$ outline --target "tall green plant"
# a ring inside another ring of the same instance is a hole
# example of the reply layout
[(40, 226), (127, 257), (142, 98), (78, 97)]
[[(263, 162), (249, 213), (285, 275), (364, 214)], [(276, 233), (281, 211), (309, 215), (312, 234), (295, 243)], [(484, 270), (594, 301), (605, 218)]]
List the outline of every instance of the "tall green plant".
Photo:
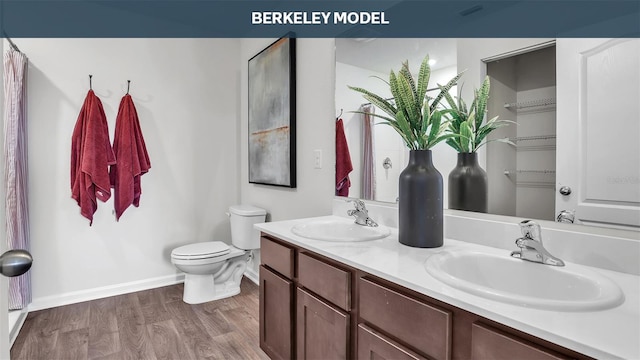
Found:
[(438, 107), (440, 102), (451, 88), (456, 85), (462, 74), (458, 74), (445, 85), (439, 85), (440, 92), (436, 97), (432, 98), (426, 96), (431, 71), (428, 63), (429, 59), (426, 55), (419, 69), (417, 80), (412, 75), (409, 68), (408, 61), (403, 62), (401, 69), (396, 73), (392, 70), (390, 73), (388, 82), (382, 79), (388, 85), (393, 96), (393, 102), (365, 89), (358, 87), (348, 86), (352, 90), (362, 93), (364, 98), (383, 111), (386, 115), (372, 113), (370, 114), (383, 120), (382, 124), (388, 125), (394, 128), (402, 138), (409, 149), (414, 150), (423, 150), (430, 149), (439, 142), (454, 138), (460, 135), (448, 132), (449, 121), (443, 114), (443, 110)]
[(497, 141), (511, 143), (507, 138), (491, 140), (487, 140), (487, 136), (494, 130), (514, 122), (507, 120), (498, 120), (498, 116), (492, 118), (485, 123), (484, 121), (487, 110), (487, 104), (489, 96), (490, 84), (489, 76), (486, 76), (479, 90), (474, 90), (474, 98), (471, 105), (468, 110), (465, 103), (460, 95), (457, 98), (457, 102), (447, 91), (444, 95), (449, 108), (443, 111), (450, 118), (448, 131), (461, 136), (448, 138), (445, 142), (460, 153), (470, 153), (475, 152), (482, 146), (491, 141)]

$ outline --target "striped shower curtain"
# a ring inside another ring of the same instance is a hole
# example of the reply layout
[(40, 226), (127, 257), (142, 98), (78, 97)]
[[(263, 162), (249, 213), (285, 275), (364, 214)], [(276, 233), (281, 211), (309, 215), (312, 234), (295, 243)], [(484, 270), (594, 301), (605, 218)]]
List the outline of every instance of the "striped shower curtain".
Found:
[(376, 192), (375, 160), (374, 137), (374, 116), (370, 114), (375, 113), (375, 107), (372, 105), (364, 105), (362, 109), (364, 119), (363, 124), (363, 185), (363, 199), (375, 200)]
[[(4, 187), (6, 198), (5, 202), (6, 214), (6, 236), (9, 249), (23, 249), (30, 250), (27, 192), (27, 143), (26, 80), (28, 60), (23, 53), (10, 49), (4, 54), (4, 136), (5, 180)], [(9, 310), (25, 308), (31, 301), (31, 284), (30, 271), (23, 275), (9, 279)]]

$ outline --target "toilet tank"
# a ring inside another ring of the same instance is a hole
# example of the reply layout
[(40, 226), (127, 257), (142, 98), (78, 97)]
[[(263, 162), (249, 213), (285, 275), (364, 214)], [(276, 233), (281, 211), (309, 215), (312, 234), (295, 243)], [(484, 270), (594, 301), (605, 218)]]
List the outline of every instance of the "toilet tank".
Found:
[(253, 225), (257, 223), (261, 223), (265, 222), (266, 216), (266, 210), (264, 209), (249, 205), (235, 205), (229, 207), (229, 211), (231, 230), (232, 243), (236, 248), (248, 250), (260, 248), (260, 234), (258, 230), (254, 229)]

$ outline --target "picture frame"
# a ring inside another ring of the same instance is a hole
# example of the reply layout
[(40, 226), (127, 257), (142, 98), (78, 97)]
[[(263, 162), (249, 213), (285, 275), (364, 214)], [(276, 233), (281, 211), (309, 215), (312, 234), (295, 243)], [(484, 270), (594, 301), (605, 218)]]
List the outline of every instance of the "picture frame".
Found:
[(250, 183), (296, 188), (296, 54), (295, 39), (291, 32), (271, 44), (248, 60), (248, 163), (249, 168), (248, 177)]

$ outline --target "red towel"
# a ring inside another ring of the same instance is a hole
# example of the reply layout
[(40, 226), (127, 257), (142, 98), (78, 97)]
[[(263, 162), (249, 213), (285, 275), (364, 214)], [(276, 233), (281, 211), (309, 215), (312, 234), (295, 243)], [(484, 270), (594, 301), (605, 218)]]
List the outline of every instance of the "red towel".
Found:
[(93, 216), (97, 208), (96, 198), (104, 202), (110, 198), (111, 194), (110, 190), (109, 165), (115, 164), (115, 156), (110, 143), (107, 120), (100, 100), (93, 91), (89, 90), (77, 120), (72, 137), (71, 162), (71, 182), (72, 198), (76, 200), (81, 210), (81, 215), (90, 220), (90, 225), (92, 224)]
[(336, 147), (336, 175), (335, 179), (336, 183), (336, 195), (341, 196), (348, 196), (349, 188), (351, 184), (348, 175), (353, 169), (346, 137), (344, 131), (344, 127), (342, 119), (339, 119), (336, 123), (336, 137), (335, 141)]
[(114, 189), (114, 206), (116, 214), (116, 219), (118, 219), (130, 205), (139, 206), (140, 197), (142, 192), (140, 179), (143, 174), (147, 173), (151, 166), (144, 139), (142, 134), (136, 109), (131, 96), (127, 94), (122, 98), (117, 116), (113, 148), (115, 152), (117, 160), (117, 164), (111, 167), (111, 185)]

